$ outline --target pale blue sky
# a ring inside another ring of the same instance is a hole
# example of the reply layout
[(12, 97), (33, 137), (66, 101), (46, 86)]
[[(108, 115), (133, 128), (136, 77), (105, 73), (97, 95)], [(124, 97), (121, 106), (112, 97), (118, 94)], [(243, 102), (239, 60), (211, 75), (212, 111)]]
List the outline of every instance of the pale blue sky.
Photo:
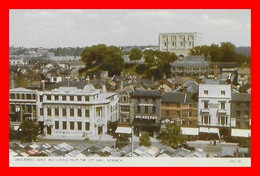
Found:
[(29, 47), (45, 47), (49, 48), (56, 47), (73, 47), (77, 46), (81, 47), (104, 43), (108, 45), (114, 45), (118, 46), (129, 45), (158, 45), (158, 34), (166, 32), (198, 32), (203, 34), (201, 43), (209, 45), (213, 43), (217, 43), (229, 41), (233, 43), (237, 46), (251, 46), (251, 14), (250, 10), (10, 10), (10, 45)]

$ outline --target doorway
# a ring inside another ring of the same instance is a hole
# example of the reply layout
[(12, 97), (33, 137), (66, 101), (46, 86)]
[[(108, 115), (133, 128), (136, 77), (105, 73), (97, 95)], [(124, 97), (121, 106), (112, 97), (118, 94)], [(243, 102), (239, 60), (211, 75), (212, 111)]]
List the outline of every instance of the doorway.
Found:
[(51, 135), (51, 127), (47, 127), (47, 135)]
[(103, 130), (102, 126), (99, 126), (98, 129), (98, 135), (103, 134)]

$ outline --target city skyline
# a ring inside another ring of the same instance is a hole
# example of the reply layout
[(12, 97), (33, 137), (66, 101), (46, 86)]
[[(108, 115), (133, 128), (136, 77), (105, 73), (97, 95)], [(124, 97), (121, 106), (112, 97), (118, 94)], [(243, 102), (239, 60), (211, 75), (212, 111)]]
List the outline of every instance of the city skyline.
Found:
[(251, 10), (10, 10), (10, 46), (21, 47), (42, 47), (46, 48), (67, 47), (81, 47), (102, 44), (119, 46), (136, 45), (158, 45), (158, 41), (159, 33), (186, 32), (198, 32), (202, 34), (202, 39), (201, 44), (209, 45), (213, 43), (218, 44), (221, 42), (231, 42), (237, 46), (251, 46)]

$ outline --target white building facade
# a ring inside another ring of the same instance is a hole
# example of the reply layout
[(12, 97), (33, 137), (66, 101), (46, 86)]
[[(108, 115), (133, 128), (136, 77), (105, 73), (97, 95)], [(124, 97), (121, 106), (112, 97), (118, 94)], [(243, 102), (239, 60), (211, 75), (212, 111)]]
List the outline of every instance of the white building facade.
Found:
[[(76, 87), (60, 87), (57, 89), (41, 91), (37, 91), (36, 98), (34, 101), (35, 106), (33, 106), (34, 110), (36, 109), (36, 118), (37, 122), (43, 126), (44, 138), (57, 139), (70, 138), (74, 138), (91, 137), (101, 135), (107, 133), (107, 122), (114, 122), (119, 119), (118, 102), (118, 97), (116, 93), (101, 92), (101, 90), (95, 88), (90, 84), (81, 89), (77, 89)], [(10, 101), (10, 105), (13, 105), (13, 100), (12, 103)], [(16, 98), (17, 92), (14, 98)], [(14, 96), (12, 93), (12, 97)]]
[(159, 36), (159, 50), (162, 51), (169, 52), (173, 52), (178, 56), (182, 55), (183, 56), (188, 56), (190, 51), (193, 47), (198, 46), (201, 39), (201, 35), (199, 33), (195, 32), (186, 32), (182, 33), (160, 33)]
[(199, 87), (198, 108), (198, 123), (200, 127), (231, 127), (230, 111), (231, 91), (231, 85), (208, 84), (200, 84)]

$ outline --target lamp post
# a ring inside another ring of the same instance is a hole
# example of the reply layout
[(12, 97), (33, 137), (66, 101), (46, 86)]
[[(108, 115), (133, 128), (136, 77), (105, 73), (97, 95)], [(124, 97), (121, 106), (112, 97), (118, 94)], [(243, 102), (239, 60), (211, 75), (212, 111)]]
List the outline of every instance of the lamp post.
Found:
[(134, 145), (133, 137), (134, 133), (134, 128), (135, 127), (131, 126), (132, 139), (131, 140), (131, 157), (133, 157)]

